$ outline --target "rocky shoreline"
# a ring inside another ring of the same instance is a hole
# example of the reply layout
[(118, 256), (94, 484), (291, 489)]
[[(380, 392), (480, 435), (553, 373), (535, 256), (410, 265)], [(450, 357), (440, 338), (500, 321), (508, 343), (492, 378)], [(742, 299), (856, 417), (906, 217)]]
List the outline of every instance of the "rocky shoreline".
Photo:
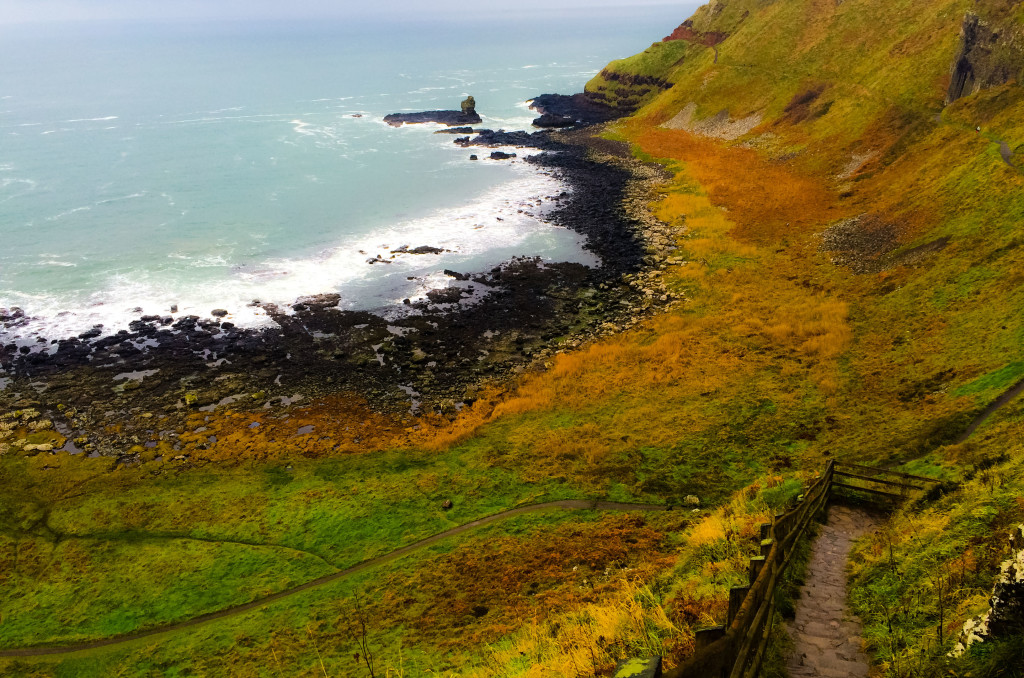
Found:
[[(517, 146), (533, 153), (525, 161), (557, 171), (572, 187), (548, 219), (587, 236), (587, 246), (604, 262), (600, 268), (520, 257), (485, 272), (446, 271), (451, 286), (429, 292), (426, 300), (407, 303), (401, 314), (338, 310), (338, 295), (322, 295), (297, 301), (291, 314), (269, 304), (263, 307), (278, 326), (250, 331), (218, 319), (142, 317), (114, 336), (83, 335), (59, 341), (50, 353), (32, 352), (9, 344), (0, 351), (0, 453), (35, 454), (63, 450), (129, 459), (141, 444), (152, 448), (182, 429), (189, 415), (221, 409), (263, 411), (345, 393), (362, 397), (374, 412), (390, 413), (408, 422), (417, 415), (450, 416), (475, 400), (484, 384), (501, 382), (526, 369), (542, 369), (553, 354), (631, 326), (655, 309), (677, 302), (661, 285), (660, 270), (673, 261), (668, 229), (644, 211), (645, 197), (662, 178), (661, 170), (633, 160), (621, 145), (597, 140), (586, 130), (565, 132), (482, 132), (455, 142), (471, 147)], [(46, 443), (25, 433), (50, 430)], [(24, 321), (8, 311), (0, 324)]]

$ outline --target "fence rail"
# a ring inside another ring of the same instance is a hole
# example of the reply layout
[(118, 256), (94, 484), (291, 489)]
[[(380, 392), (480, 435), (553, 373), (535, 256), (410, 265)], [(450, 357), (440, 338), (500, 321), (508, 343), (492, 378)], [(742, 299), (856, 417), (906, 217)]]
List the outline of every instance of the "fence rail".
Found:
[[(814, 517), (819, 514), (836, 492), (889, 500), (903, 500), (927, 491), (929, 485), (940, 482), (930, 478), (834, 460), (828, 462), (824, 471), (799, 498), (795, 507), (774, 517), (773, 521), (761, 526), (760, 555), (751, 558), (749, 569), (749, 586), (731, 588), (726, 624), (721, 626), (697, 630), (695, 654), (683, 664), (664, 674), (664, 678), (756, 678), (768, 643), (770, 624), (774, 614), (774, 593), (799, 541), (805, 534)], [(661, 676), (660, 660), (641, 672), (616, 674), (624, 678), (628, 676)], [(838, 477), (850, 482), (837, 482)]]

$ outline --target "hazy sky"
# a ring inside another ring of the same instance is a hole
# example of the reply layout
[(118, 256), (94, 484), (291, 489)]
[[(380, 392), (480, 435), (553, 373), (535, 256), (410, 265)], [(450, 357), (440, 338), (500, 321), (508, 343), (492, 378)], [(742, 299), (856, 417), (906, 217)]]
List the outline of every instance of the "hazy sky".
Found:
[(633, 3), (624, 0), (485, 0), (481, 3), (467, 3), (463, 0), (387, 0), (380, 2), (373, 0), (0, 0), (0, 23), (10, 24), (32, 22), (65, 21), (227, 20), (300, 19), (365, 15), (402, 17), (410, 14), (453, 13), (474, 16), (497, 12), (517, 12), (633, 5), (678, 6), (687, 16), (699, 3), (692, 0), (642, 0)]

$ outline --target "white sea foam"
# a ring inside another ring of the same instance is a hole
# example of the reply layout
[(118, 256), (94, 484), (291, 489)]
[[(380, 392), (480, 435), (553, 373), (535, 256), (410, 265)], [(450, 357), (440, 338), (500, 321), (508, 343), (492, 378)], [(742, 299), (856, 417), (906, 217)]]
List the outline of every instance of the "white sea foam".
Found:
[(46, 217), (46, 221), (56, 221), (76, 213), (91, 210), (93, 206), (82, 206), (66, 210), (50, 217)]
[(104, 117), (88, 118), (66, 120), (61, 122), (68, 123), (91, 122), (99, 122), (115, 120), (120, 118), (117, 116), (108, 116)]
[[(77, 298), (58, 295), (37, 295), (0, 290), (0, 307), (20, 306), (32, 320), (21, 327), (0, 332), (0, 340), (31, 344), (39, 337), (52, 338), (76, 335), (102, 323), (104, 332), (114, 333), (142, 314), (209, 317), (212, 309), (223, 308), (231, 311), (227, 319), (241, 327), (261, 327), (274, 324), (263, 309), (251, 305), (252, 300), (276, 304), (286, 310), (301, 296), (340, 291), (344, 308), (377, 308), (394, 312), (403, 308), (402, 300), (423, 298), (427, 291), (448, 285), (453, 280), (441, 272), (446, 268), (480, 270), (518, 252), (517, 247), (532, 237), (559, 237), (564, 241), (580, 241), (575, 235), (547, 223), (543, 220), (555, 203), (549, 199), (565, 190), (563, 183), (552, 175), (521, 164), (512, 181), (484, 193), (471, 203), (395, 224), (307, 258), (270, 258), (256, 265), (240, 266), (232, 262), (230, 252), (197, 257), (180, 252), (168, 252), (167, 257), (185, 267), (177, 278), (161, 273), (141, 271), (111, 276), (104, 288)], [(201, 285), (191, 284), (186, 270), (221, 268), (225, 273)], [(409, 254), (393, 252), (403, 246), (411, 248), (426, 245), (447, 250), (441, 254)], [(57, 266), (74, 265), (50, 256), (40, 263)], [(577, 258), (589, 264), (598, 263), (591, 256), (582, 253)]]

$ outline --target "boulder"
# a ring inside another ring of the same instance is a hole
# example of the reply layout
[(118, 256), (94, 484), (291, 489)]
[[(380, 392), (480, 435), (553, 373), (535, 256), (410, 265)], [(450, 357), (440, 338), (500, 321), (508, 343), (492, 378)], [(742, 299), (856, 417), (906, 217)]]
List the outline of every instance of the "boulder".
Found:
[(211, 315), (218, 318), (222, 317), (226, 317), (229, 313), (226, 309), (215, 309), (211, 311)]
[(684, 505), (691, 506), (699, 506), (701, 503), (700, 499), (695, 495), (687, 495), (684, 499)]
[(475, 107), (476, 103), (474, 97), (470, 94), (461, 104), (461, 108), (463, 115), (471, 116), (476, 114)]
[(572, 126), (576, 124), (575, 118), (568, 116), (563, 116), (550, 113), (546, 113), (532, 121), (533, 126), (543, 128), (562, 128)]
[(490, 154), (490, 158), (493, 160), (504, 160), (518, 157), (515, 153), (511, 153), (511, 154), (500, 151), (495, 151)]

